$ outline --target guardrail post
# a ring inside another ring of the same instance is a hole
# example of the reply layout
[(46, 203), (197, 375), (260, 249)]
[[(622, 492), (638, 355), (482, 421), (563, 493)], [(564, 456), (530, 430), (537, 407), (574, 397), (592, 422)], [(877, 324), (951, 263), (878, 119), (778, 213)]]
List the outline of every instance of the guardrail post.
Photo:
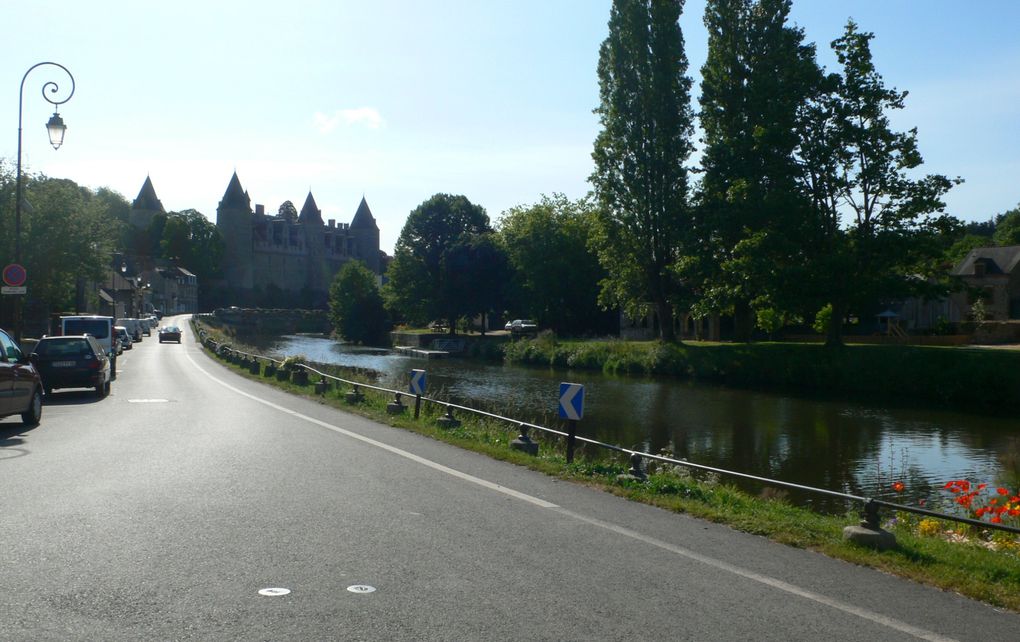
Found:
[(324, 375), (321, 375), (319, 381), (315, 383), (315, 393), (321, 395), (325, 394), (329, 387), (329, 384), (326, 379)]
[(389, 414), (401, 414), (406, 410), (406, 406), (401, 402), (401, 393), (396, 392), (393, 401), (388, 403), (386, 409)]
[(345, 400), (347, 404), (354, 404), (359, 403), (364, 400), (364, 396), (360, 390), (358, 385), (354, 383), (353, 389), (345, 394)]
[(510, 443), (510, 448), (516, 450), (520, 451), (533, 456), (537, 456), (539, 449), (539, 445), (528, 436), (529, 427), (522, 423), (519, 426), (519, 436)]
[(276, 370), (277, 370), (275, 362), (269, 361), (266, 365), (265, 370), (264, 368), (263, 375), (266, 377), (274, 377), (276, 374)]
[(308, 372), (305, 368), (298, 367), (293, 371), (292, 376), (292, 382), (297, 385), (302, 386), (306, 386), (308, 383)]
[(897, 547), (896, 540), (893, 534), (882, 529), (880, 525), (879, 507), (873, 498), (866, 499), (861, 515), (862, 519), (858, 525), (845, 527), (843, 531), (844, 538), (855, 543), (882, 551)]
[(453, 407), (448, 405), (445, 414), (437, 419), (437, 423), (440, 427), (447, 428), (454, 428), (460, 426), (461, 422), (453, 416)]
[(261, 371), (261, 365), (258, 358), (253, 358), (250, 363), (250, 373), (252, 374), (259, 375)]
[(569, 464), (573, 463), (576, 437), (577, 420), (572, 419), (568, 421), (567, 449), (566, 456), (566, 462)]

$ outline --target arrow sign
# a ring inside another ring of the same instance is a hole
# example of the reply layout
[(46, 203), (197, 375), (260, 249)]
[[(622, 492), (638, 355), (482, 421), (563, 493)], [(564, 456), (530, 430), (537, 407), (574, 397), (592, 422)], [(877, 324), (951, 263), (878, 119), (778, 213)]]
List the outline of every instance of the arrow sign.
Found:
[(415, 395), (424, 395), (426, 387), (426, 371), (421, 369), (413, 369), (410, 373), (410, 380), (409, 391)]
[(579, 420), (583, 417), (584, 401), (584, 387), (582, 384), (570, 383), (561, 383), (559, 391), (559, 417), (563, 419), (575, 420)]

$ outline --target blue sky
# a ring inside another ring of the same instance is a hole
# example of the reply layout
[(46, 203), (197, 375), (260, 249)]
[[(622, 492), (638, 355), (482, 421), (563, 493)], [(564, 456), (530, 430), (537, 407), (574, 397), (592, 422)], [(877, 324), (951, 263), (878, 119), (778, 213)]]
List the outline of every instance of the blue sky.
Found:
[[(133, 200), (148, 174), (167, 210), (194, 208), (215, 221), (215, 208), (235, 170), (252, 199), (273, 213), (285, 199), (300, 207), (310, 189), (326, 219), (349, 222), (364, 195), (379, 223), (383, 249), (390, 252), (409, 211), (436, 192), (463, 194), (486, 209), (494, 223), (506, 209), (557, 191), (575, 199), (590, 190), (591, 146), (598, 129), (596, 64), (599, 44), (606, 38), (610, 0), (337, 0), (282, 3), (178, 0), (172, 3), (35, 0), (8, 4), (3, 11), (5, 50), (0, 76), (0, 134), (0, 158), (15, 160), (18, 86), (25, 71), (38, 61), (52, 60), (68, 67), (76, 78), (76, 95), (59, 110), (69, 126), (65, 145), (56, 152), (48, 145), (43, 127), (53, 110), (41, 97), (42, 84), (61, 76), (40, 68), (25, 83), (23, 159), (28, 169), (92, 187), (109, 186)], [(906, 109), (892, 118), (897, 129), (918, 128), (925, 170), (966, 179), (948, 195), (949, 212), (965, 220), (985, 220), (1020, 203), (1020, 3), (1013, 0), (794, 0), (793, 19), (818, 46), (821, 63), (836, 70), (829, 42), (840, 35), (849, 16), (876, 35), (872, 53), (887, 84), (909, 92)], [(688, 0), (682, 22), (696, 95), (707, 41), (702, 22), (703, 0)]]

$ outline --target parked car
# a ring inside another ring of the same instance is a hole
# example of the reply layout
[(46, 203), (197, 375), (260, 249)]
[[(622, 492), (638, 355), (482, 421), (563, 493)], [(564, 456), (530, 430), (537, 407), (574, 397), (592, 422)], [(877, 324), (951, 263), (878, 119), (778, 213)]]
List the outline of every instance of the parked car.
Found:
[(0, 330), (0, 418), (20, 413), (24, 425), (37, 425), (41, 419), (43, 386), (39, 373), (30, 360), (29, 356), (23, 353), (18, 345), (7, 332)]
[(115, 335), (119, 342), (121, 347), (120, 351), (133, 349), (133, 341), (131, 335), (125, 326), (115, 326)]
[(537, 332), (537, 325), (533, 320), (525, 319), (516, 319), (506, 324), (505, 329), (515, 334), (524, 334)]
[(116, 380), (117, 372), (117, 363), (113, 329), (116, 324), (113, 317), (96, 315), (77, 315), (73, 316), (60, 316), (61, 330), (60, 334), (69, 336), (89, 334), (96, 340), (110, 360), (110, 367), (112, 378)]
[(111, 390), (111, 360), (106, 354), (103, 348), (93, 336), (87, 334), (76, 336), (45, 336), (39, 340), (30, 356), (30, 360), (39, 373), (45, 393), (50, 394), (54, 389), (67, 388), (94, 388), (98, 397), (105, 397)]
[(179, 327), (171, 325), (160, 328), (158, 334), (159, 342), (162, 343), (166, 341), (174, 341), (180, 344), (181, 340), (181, 331)]

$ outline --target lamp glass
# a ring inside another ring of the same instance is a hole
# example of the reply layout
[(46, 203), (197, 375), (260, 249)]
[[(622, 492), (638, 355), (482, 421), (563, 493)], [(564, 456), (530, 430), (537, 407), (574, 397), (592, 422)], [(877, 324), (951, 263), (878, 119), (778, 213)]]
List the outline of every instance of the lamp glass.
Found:
[(50, 142), (54, 149), (58, 149), (62, 145), (64, 137), (66, 131), (66, 127), (62, 119), (56, 111), (46, 125)]

